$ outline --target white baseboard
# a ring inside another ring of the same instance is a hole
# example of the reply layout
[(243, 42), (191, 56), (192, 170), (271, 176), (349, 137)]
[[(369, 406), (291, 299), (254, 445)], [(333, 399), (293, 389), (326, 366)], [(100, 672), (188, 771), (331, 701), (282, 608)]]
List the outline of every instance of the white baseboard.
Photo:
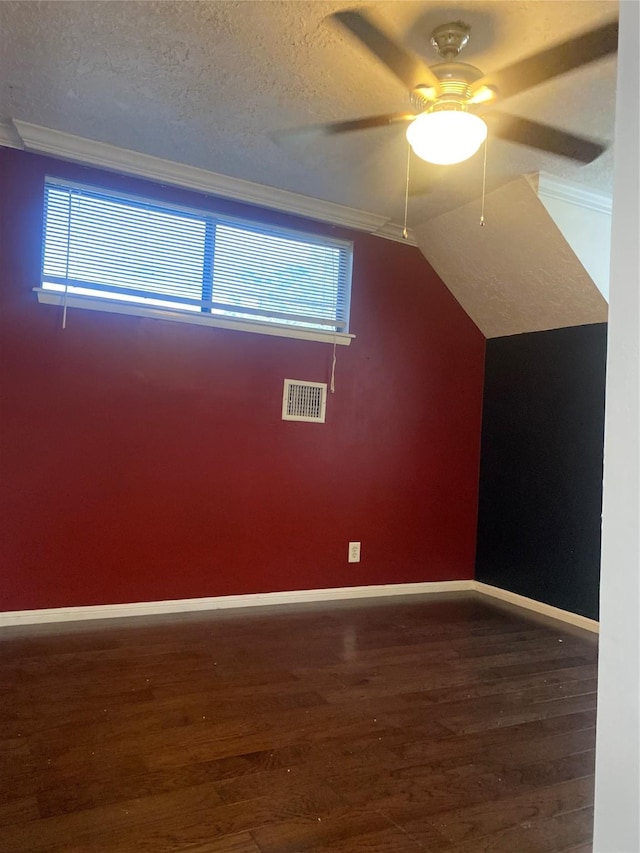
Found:
[(474, 590), (480, 593), (561, 621), (597, 633), (599, 632), (599, 622), (594, 620), (509, 591), (480, 582), (474, 581)]
[(213, 610), (314, 602), (456, 592), (474, 591), (593, 632), (598, 632), (600, 623), (591, 619), (496, 587), (472, 580), (454, 580), (447, 581), (315, 589), (171, 600), (39, 609), (35, 610), (9, 611), (0, 613), (0, 627), (138, 616), (144, 616)]
[(201, 598), (55, 608), (0, 612), (0, 627), (133, 616), (144, 616), (188, 612), (299, 603), (436, 593), (470, 591), (474, 589), (474, 580), (454, 580), (449, 581), (395, 584), (317, 589), (235, 595)]

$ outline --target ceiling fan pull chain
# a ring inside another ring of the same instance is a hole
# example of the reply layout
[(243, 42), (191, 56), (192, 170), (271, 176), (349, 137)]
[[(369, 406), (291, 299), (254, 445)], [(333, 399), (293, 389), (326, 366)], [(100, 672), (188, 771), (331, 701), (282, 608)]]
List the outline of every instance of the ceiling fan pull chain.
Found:
[(482, 194), (481, 211), (480, 221), (479, 223), (481, 227), (484, 227), (485, 221), (484, 213), (485, 207), (486, 174), (487, 164), (487, 152), (488, 134), (484, 142), (484, 151), (483, 174)]
[(409, 143), (408, 146), (406, 174), (405, 196), (404, 219), (404, 225), (402, 234), (404, 239), (408, 239), (407, 221), (408, 215), (409, 182), (410, 176), (411, 145)]

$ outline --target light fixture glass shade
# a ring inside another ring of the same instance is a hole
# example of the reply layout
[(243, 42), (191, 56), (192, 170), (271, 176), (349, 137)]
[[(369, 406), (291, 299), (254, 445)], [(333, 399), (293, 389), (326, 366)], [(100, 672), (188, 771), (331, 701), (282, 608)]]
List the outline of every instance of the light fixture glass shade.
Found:
[(475, 154), (487, 136), (487, 124), (477, 115), (461, 110), (440, 110), (419, 115), (409, 126), (406, 133), (408, 141), (417, 156), (429, 162), (440, 165), (448, 165), (464, 161)]

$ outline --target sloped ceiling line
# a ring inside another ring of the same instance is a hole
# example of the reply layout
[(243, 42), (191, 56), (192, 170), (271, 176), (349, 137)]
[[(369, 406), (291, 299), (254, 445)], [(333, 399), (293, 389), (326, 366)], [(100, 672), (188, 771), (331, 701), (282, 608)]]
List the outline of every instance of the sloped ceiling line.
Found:
[(478, 205), (475, 201), (433, 219), (416, 230), (419, 248), (475, 323), (488, 338), (601, 322), (607, 320), (607, 303), (527, 179), (523, 176), (487, 194), (485, 209), (485, 227), (479, 227)]

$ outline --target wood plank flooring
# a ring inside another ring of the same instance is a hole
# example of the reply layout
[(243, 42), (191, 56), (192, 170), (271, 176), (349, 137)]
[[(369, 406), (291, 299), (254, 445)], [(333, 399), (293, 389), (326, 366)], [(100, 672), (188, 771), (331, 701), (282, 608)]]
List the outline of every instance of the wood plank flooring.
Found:
[(597, 645), (592, 635), (562, 627), (468, 594), (317, 605), (3, 629), (0, 635), (0, 850), (12, 853), (170, 853), (297, 853), (322, 850), (348, 853), (586, 853), (591, 850), (595, 730)]

